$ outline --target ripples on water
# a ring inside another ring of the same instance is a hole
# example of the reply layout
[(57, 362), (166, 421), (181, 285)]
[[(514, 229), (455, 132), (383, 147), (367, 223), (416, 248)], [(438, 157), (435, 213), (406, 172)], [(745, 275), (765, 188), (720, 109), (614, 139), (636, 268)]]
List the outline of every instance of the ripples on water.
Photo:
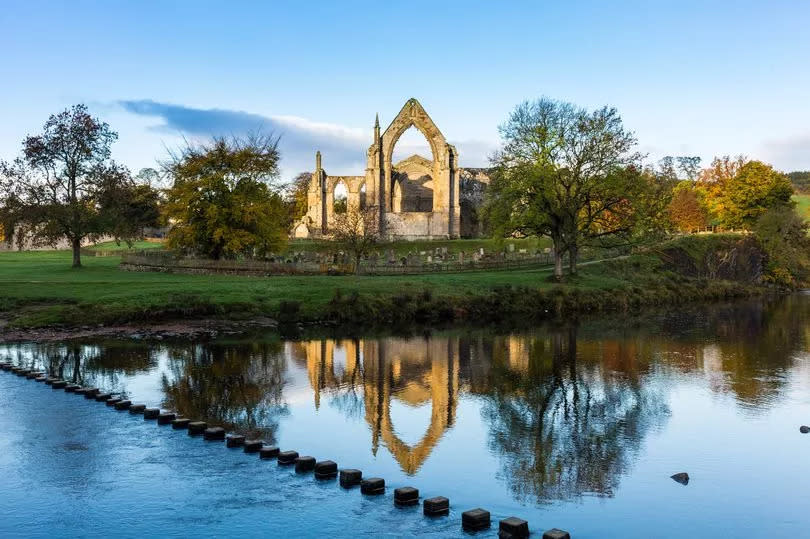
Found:
[[(390, 486), (416, 485), (425, 496), (447, 495), (457, 511), (481, 505), (493, 511), (493, 517), (523, 516), (538, 530), (555, 526), (568, 529), (577, 537), (621, 537), (740, 535), (776, 530), (795, 537), (810, 528), (809, 495), (800, 478), (810, 473), (809, 438), (798, 434), (798, 425), (810, 423), (810, 373), (807, 350), (810, 297), (798, 296), (767, 304), (758, 302), (699, 308), (680, 313), (654, 313), (641, 317), (602, 319), (505, 335), (474, 331), (412, 337), (283, 340), (270, 336), (211, 342), (156, 342), (106, 341), (10, 345), (0, 348), (0, 356), (78, 383), (121, 392), (134, 401), (162, 407), (236, 431), (385, 478)], [(26, 382), (6, 374), (0, 377), (1, 428), (17, 432), (15, 448), (0, 459), (16, 479), (5, 486), (10, 500), (0, 514), (30, 525), (37, 515), (24, 500), (47, 495), (56, 512), (71, 513), (76, 489), (130, 489), (132, 500), (153, 490), (158, 496), (165, 482), (179, 481), (173, 506), (199, 512), (201, 503), (215, 503), (215, 521), (195, 531), (220, 535), (235, 527), (252, 536), (295, 525), (279, 515), (285, 507), (272, 496), (319, 496), (323, 487), (293, 476), (266, 482), (267, 467), (221, 448), (187, 456), (197, 442), (126, 419), (112, 419), (106, 407), (91, 406), (86, 416), (31, 424), (40, 407), (80, 406), (86, 403)], [(457, 526), (425, 523), (415, 514), (391, 527), (390, 502), (361, 501), (377, 508), (360, 508), (359, 494), (332, 493), (330, 509), (344, 516), (325, 521), (317, 508), (299, 508), (304, 518), (313, 518), (318, 530), (343, 530), (358, 518), (366, 534), (456, 534)], [(111, 457), (127, 460), (140, 450), (144, 469), (87, 476), (87, 469), (102, 467)], [(104, 438), (124, 444), (111, 453), (95, 451), (95, 442), (82, 435), (85, 420)], [(127, 532), (117, 511), (90, 498), (107, 515), (91, 519), (103, 528)], [(137, 528), (145, 534), (172, 519), (158, 511), (144, 515)], [(39, 456), (46, 465), (30, 460), (37, 436), (56, 446)], [(685, 487), (668, 479), (670, 474), (687, 470), (693, 480)], [(189, 462), (189, 467), (160, 465), (169, 457)], [(192, 528), (168, 527), (165, 533), (180, 535)], [(211, 487), (211, 472), (228, 484)], [(78, 522), (70, 535), (89, 532)], [(217, 496), (198, 494), (208, 488), (219, 488)], [(266, 519), (268, 528), (255, 528), (256, 519)], [(34, 489), (27, 473), (38, 474)], [(49, 532), (49, 524), (28, 531)], [(240, 495), (239, 484), (254, 494)], [(130, 435), (138, 439), (127, 452)]]

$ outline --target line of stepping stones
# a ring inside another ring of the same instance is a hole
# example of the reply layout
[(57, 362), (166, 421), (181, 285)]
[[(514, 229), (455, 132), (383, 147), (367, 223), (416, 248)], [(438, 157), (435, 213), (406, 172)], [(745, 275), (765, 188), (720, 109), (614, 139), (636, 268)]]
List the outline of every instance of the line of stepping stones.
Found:
[[(262, 440), (252, 440), (237, 434), (226, 434), (224, 427), (210, 426), (205, 422), (179, 417), (174, 413), (133, 403), (115, 394), (102, 392), (99, 388), (81, 386), (62, 379), (48, 376), (45, 372), (17, 367), (7, 362), (0, 362), (0, 369), (49, 385), (54, 389), (59, 389), (101, 402), (120, 411), (128, 410), (130, 414), (142, 414), (145, 420), (156, 420), (158, 425), (171, 425), (174, 430), (186, 429), (190, 436), (201, 436), (208, 441), (225, 441), (228, 448), (242, 448), (245, 453), (258, 454), (260, 459), (276, 459), (279, 466), (293, 466), (297, 473), (313, 472), (316, 479), (321, 480), (339, 479), (340, 486), (347, 489), (360, 485), (361, 494), (372, 495), (385, 494), (385, 482), (383, 478), (363, 478), (361, 469), (338, 469), (338, 465), (330, 460), (317, 461), (313, 456), (301, 456), (297, 451), (280, 451), (277, 446), (265, 445)], [(505, 539), (520, 539), (530, 537), (528, 522), (517, 517), (509, 517), (499, 521), (499, 537)], [(480, 531), (491, 527), (491, 513), (481, 507), (462, 512), (462, 529), (466, 531)], [(431, 517), (448, 515), (450, 506), (449, 499), (442, 496), (423, 499), (423, 514)], [(401, 487), (394, 490), (394, 504), (400, 507), (419, 505), (419, 490), (413, 487)], [(543, 532), (542, 539), (570, 539), (570, 533), (556, 528)]]

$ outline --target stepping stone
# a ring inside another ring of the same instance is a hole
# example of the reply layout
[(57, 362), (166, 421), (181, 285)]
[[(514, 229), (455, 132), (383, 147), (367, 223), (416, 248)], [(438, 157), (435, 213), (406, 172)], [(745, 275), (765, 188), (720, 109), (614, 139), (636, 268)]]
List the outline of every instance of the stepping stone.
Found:
[(172, 428), (176, 430), (187, 429), (192, 421), (186, 418), (179, 418), (171, 421)]
[(224, 428), (220, 427), (211, 427), (204, 430), (204, 439), (211, 441), (220, 441), (225, 439), (225, 432)]
[(100, 392), (101, 391), (97, 388), (85, 388), (85, 390), (83, 394), (86, 399), (94, 399)]
[(54, 381), (51, 385), (53, 390), (54, 389), (63, 389), (67, 384), (67, 382), (63, 380), (57, 380), (59, 381)]
[(449, 499), (443, 496), (439, 496), (423, 500), (423, 511), (426, 516), (437, 516), (449, 514)]
[(129, 410), (130, 414), (136, 415), (139, 414), (143, 414), (146, 407), (146, 405), (144, 404), (134, 404), (130, 406)]
[(342, 488), (349, 488), (360, 484), (362, 480), (362, 471), (357, 469), (342, 469), (339, 473), (339, 482)]
[(109, 393), (102, 393), (95, 395), (94, 399), (98, 402), (105, 402), (113, 398), (113, 396)]
[(192, 436), (202, 435), (207, 428), (207, 422), (198, 421), (196, 422), (189, 422), (187, 425), (188, 430), (188, 434)]
[(277, 458), (279, 454), (279, 448), (276, 446), (263, 446), (259, 451), (260, 459), (270, 459)]
[(130, 406), (132, 404), (130, 400), (121, 400), (115, 404), (115, 409), (118, 410), (127, 410)]
[(323, 461), (319, 461), (316, 463), (314, 468), (315, 478), (323, 480), (328, 479), (332, 479), (336, 477), (338, 472), (338, 468), (336, 463), (330, 460), (325, 460)]
[(81, 388), (82, 387), (76, 384), (69, 384), (65, 386), (64, 391), (70, 393), (75, 393), (77, 389)]
[(160, 414), (160, 409), (158, 408), (145, 408), (143, 413), (145, 421), (146, 420), (156, 420)]
[(489, 528), (491, 524), (490, 519), (490, 512), (480, 508), (469, 510), (462, 513), (462, 529), (470, 531), (475, 531)]
[(499, 522), (499, 537), (506, 539), (524, 539), (530, 536), (528, 522), (516, 517), (509, 517)]
[(34, 379), (34, 380), (41, 383), (46, 381), (47, 379), (47, 377), (45, 376), (40, 376)]
[(122, 401), (123, 399), (119, 397), (112, 397), (106, 401), (106, 405), (111, 407), (118, 403)]
[(401, 506), (406, 506), (417, 505), (419, 502), (419, 490), (412, 487), (401, 487), (394, 490), (394, 504)]
[(171, 424), (172, 421), (176, 419), (176, 414), (169, 412), (165, 412), (159, 414), (157, 418), (158, 425), (166, 425)]
[(295, 463), (295, 459), (297, 459), (299, 455), (296, 451), (286, 451), (280, 452), (277, 456), (279, 465), (292, 465)]
[(245, 436), (241, 435), (237, 435), (231, 434), (226, 437), (226, 446), (230, 448), (240, 447), (244, 445), (245, 441)]
[(379, 495), (384, 493), (385, 489), (385, 482), (383, 478), (371, 478), (365, 479), (361, 481), (361, 493), (369, 495)]
[(244, 444), (244, 453), (257, 453), (260, 451), (264, 444), (263, 440), (245, 440), (243, 446)]
[(299, 456), (295, 461), (295, 471), (298, 473), (304, 473), (309, 472), (314, 470), (316, 462), (316, 458), (309, 456)]
[(563, 530), (554, 528), (549, 530), (548, 530), (543, 533), (542, 539), (570, 539), (570, 534)]

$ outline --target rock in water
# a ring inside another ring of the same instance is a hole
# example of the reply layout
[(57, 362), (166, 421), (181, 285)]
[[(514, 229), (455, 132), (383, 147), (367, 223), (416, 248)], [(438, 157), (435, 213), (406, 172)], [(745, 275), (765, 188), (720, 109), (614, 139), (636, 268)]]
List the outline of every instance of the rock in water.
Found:
[(689, 477), (688, 473), (682, 472), (681, 473), (677, 473), (671, 476), (672, 479), (679, 483), (683, 485), (688, 485), (689, 481)]
[(800, 427), (800, 432), (805, 434), (810, 433), (810, 427), (804, 425)]

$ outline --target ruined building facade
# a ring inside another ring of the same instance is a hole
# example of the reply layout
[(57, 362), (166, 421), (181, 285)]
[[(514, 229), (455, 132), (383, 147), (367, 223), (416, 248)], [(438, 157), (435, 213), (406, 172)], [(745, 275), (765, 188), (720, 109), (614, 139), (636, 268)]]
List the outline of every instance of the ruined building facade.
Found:
[[(367, 152), (367, 164), (364, 176), (329, 176), (323, 167), (320, 152), (316, 152), (316, 167), (309, 185), (307, 213), (293, 226), (292, 235), (296, 238), (327, 237), (337, 214), (344, 211), (374, 210), (379, 219), (379, 230), (382, 237), (392, 240), (455, 238), (468, 234), (463, 231), (461, 204), (462, 177), (475, 177), (477, 182), (489, 181), (479, 168), (472, 174), (460, 168), (457, 149), (448, 142), (418, 101), (412, 98), (408, 100), (389, 126), (381, 132), (378, 118), (375, 123), (372, 143)], [(418, 129), (426, 138), (431, 150), (431, 156), (414, 155), (396, 163), (392, 162), (393, 150), (400, 136), (411, 127)], [(345, 192), (345, 200), (336, 197), (336, 189)], [(468, 222), (466, 229), (473, 230)]]

